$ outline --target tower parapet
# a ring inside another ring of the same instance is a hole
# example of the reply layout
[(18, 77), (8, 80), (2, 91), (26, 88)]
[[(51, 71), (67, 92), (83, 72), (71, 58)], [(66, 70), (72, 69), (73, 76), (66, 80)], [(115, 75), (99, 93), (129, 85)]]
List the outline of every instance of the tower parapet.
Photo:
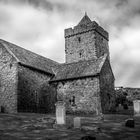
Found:
[(66, 63), (77, 62), (77, 61), (94, 59), (104, 55), (105, 53), (108, 54), (108, 59), (109, 57), (109, 48), (108, 46), (109, 36), (108, 32), (104, 30), (101, 26), (99, 26), (97, 22), (93, 21), (91, 21), (89, 17), (86, 14), (77, 25), (73, 27), (75, 28), (71, 28), (65, 29), (65, 49)]
[(108, 32), (104, 30), (101, 26), (99, 26), (97, 22), (93, 21), (91, 23), (87, 23), (89, 24), (82, 26), (84, 25), (78, 25), (73, 28), (71, 28), (65, 29), (65, 38), (68, 37), (73, 36), (79, 34), (85, 33), (86, 32), (93, 31), (93, 30), (97, 32), (101, 35), (108, 40), (109, 40), (109, 36)]

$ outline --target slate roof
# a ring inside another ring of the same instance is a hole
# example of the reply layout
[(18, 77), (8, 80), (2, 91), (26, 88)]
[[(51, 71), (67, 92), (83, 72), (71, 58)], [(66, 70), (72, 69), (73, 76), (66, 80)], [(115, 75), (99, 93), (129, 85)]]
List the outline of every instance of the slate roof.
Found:
[(63, 64), (59, 65), (54, 71), (55, 71), (55, 76), (51, 81), (51, 82), (56, 81), (58, 81), (70, 79), (74, 79), (84, 77), (94, 76), (99, 74), (105, 61), (107, 57), (106, 53), (105, 55), (97, 59), (89, 60), (85, 61), (81, 61), (73, 63)]
[(16, 59), (18, 63), (22, 64), (24, 66), (35, 68), (35, 69), (43, 71), (53, 75), (55, 75), (51, 81), (51, 82), (56, 81), (58, 81), (70, 79), (75, 79), (84, 77), (95, 76), (99, 74), (105, 61), (107, 57), (107, 54), (97, 59), (87, 60), (71, 63), (67, 63), (61, 64), (49, 59), (39, 55), (30, 51), (13, 44), (6, 41), (0, 39), (0, 44), (2, 44), (12, 56)]
[(89, 17), (88, 17), (86, 13), (85, 14), (85, 15), (78, 24), (79, 25), (85, 25), (92, 22)]
[(13, 56), (18, 62), (24, 65), (32, 67), (36, 69), (41, 70), (48, 73), (53, 74), (54, 74), (53, 70), (51, 69), (54, 67), (60, 64), (54, 61), (39, 55), (30, 51), (25, 49), (13, 44), (6, 41), (0, 39), (0, 44), (2, 44)]

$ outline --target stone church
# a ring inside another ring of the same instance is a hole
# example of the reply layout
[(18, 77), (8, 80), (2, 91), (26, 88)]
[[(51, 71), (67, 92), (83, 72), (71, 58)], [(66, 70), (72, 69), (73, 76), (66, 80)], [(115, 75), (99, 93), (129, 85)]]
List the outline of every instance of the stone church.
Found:
[(108, 32), (107, 32), (100, 26), (94, 21), (91, 21), (89, 17), (85, 14), (79, 23), (73, 28), (65, 29), (65, 56), (66, 62), (62, 64), (41, 56), (18, 46), (3, 40), (0, 40), (0, 106), (1, 112), (11, 113), (26, 112), (51, 113), (55, 111), (55, 105), (56, 101), (64, 101), (66, 106), (66, 112), (68, 113), (93, 114), (106, 113), (112, 108), (114, 99), (114, 77), (110, 63), (110, 58), (108, 42), (109, 40)]

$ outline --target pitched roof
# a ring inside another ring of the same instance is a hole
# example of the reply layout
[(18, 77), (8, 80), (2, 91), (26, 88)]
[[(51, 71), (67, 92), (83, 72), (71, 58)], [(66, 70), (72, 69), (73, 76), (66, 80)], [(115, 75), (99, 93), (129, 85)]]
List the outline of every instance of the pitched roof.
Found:
[(62, 64), (57, 67), (54, 71), (56, 72), (55, 77), (50, 81), (59, 81), (69, 79), (75, 79), (85, 77), (91, 76), (95, 76), (95, 75), (99, 74), (105, 61), (107, 57), (106, 53), (105, 55), (97, 59), (89, 60), (85, 61), (81, 61), (73, 63)]
[(0, 39), (0, 44), (2, 44), (12, 55), (18, 62), (27, 66), (30, 66), (36, 69), (41, 70), (48, 73), (53, 74), (54, 74), (52, 68), (60, 64), (54, 61), (39, 55), (30, 51), (25, 49), (13, 44), (6, 41)]
[(89, 17), (88, 17), (86, 13), (85, 14), (84, 16), (78, 24), (79, 25), (84, 25), (89, 23), (92, 22)]

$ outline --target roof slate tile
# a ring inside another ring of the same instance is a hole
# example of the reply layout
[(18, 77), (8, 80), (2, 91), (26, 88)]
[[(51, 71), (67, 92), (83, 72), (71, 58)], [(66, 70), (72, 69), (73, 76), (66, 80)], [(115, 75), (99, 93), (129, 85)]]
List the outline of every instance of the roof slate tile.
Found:
[(21, 64), (29, 65), (30, 66), (43, 71), (47, 72), (51, 74), (54, 74), (52, 70), (52, 68), (60, 64), (54, 61), (39, 55), (30, 51), (25, 49), (13, 44), (3, 40), (0, 40), (0, 42), (3, 46), (7, 48), (13, 53), (14, 57), (16, 57)]
[(54, 70), (56, 74), (55, 77), (50, 81), (56, 81), (70, 79), (78, 78), (83, 77), (90, 76), (94, 76), (100, 73), (102, 67), (106, 59), (107, 55), (105, 55), (101, 57), (100, 58), (86, 61), (85, 59), (85, 61), (81, 61), (73, 63), (67, 63), (67, 64), (65, 63), (60, 65), (54, 69)]

